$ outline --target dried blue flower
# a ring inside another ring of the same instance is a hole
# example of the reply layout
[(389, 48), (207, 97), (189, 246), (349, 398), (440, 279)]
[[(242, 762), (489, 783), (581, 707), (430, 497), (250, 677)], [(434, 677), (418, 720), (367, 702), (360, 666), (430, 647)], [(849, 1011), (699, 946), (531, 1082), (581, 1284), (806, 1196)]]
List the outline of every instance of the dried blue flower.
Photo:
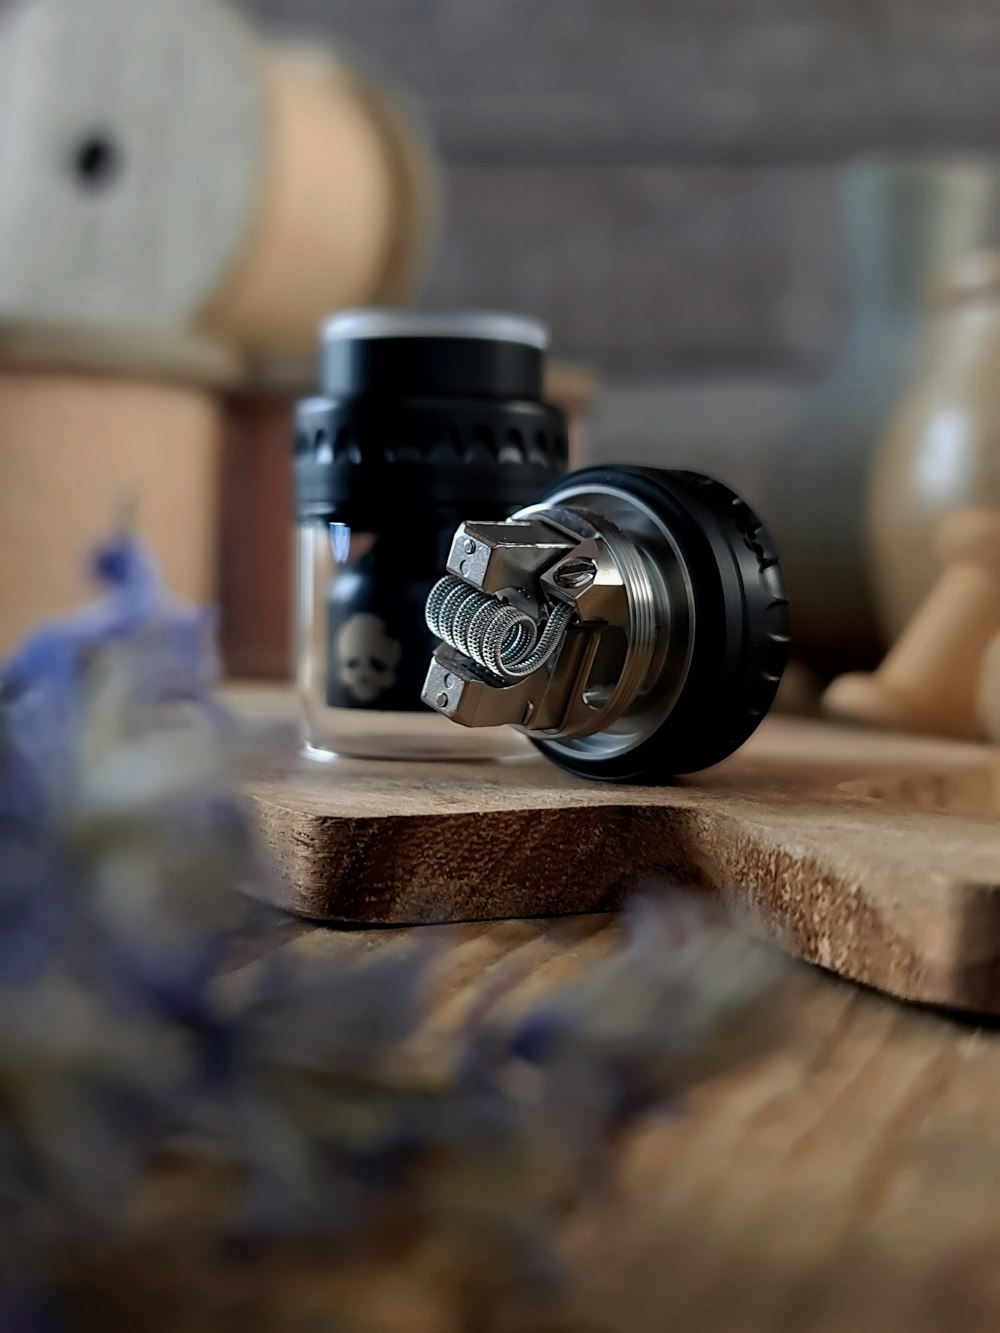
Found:
[(121, 535), (94, 554), (93, 571), (108, 593), (102, 602), (48, 622), (31, 634), (3, 667), (3, 680), (8, 699), (37, 688), (76, 688), (93, 652), (148, 623), (160, 610), (164, 596), (152, 562), (142, 546), (130, 535)]
[(70, 892), (75, 865), (63, 850), (40, 838), (30, 830), (0, 836), (0, 988), (29, 985), (38, 982), (51, 959), (66, 945), (71, 924)]
[(10, 1153), (18, 1143), (25, 1175), (10, 1158), (6, 1179), (31, 1181), (6, 1211), (15, 1235), (38, 1231), (30, 1216), (102, 1218), (116, 1200), (116, 1182), (127, 1183), (165, 1132), (182, 1123), (203, 1069), (202, 1043), (218, 1024), (212, 992), (233, 934), (247, 909), (239, 885), (262, 871), (245, 816), (233, 793), (232, 770), (211, 691), (216, 672), (207, 616), (170, 603), (144, 550), (131, 538), (119, 538), (97, 554), (94, 567), (108, 589), (98, 605), (45, 625), (4, 665), (0, 703), (0, 1123)]
[[(210, 616), (172, 603), (141, 545), (122, 535), (98, 552), (93, 567), (106, 592), (97, 606), (42, 627), (0, 671), (0, 1218), (0, 1282), (28, 1271), (44, 1275), (47, 1262), (120, 1227), (152, 1153), (181, 1135), (189, 1153), (235, 1166), (244, 1205), (226, 1209), (227, 1225), (241, 1235), (354, 1236), (386, 1210), (421, 1233), (433, 1228), (489, 1258), (492, 1272), (516, 1269), (521, 1282), (552, 1283), (557, 1272), (544, 1241), (566, 1201), (600, 1177), (611, 1143), (636, 1117), (737, 1056), (756, 1038), (755, 1005), (772, 976), (756, 951), (685, 903), (640, 906), (631, 914), (627, 948), (516, 1019), (486, 1012), (447, 1049), (422, 1043), (431, 956), (420, 948), (377, 956), (363, 965), (296, 965), (279, 952), (238, 977), (224, 977), (226, 962), (253, 926), (245, 888), (266, 897), (268, 874), (238, 790), (240, 728), (212, 694), (217, 672)], [(47, 1313), (9, 1285), (0, 1288), (12, 1321)]]
[(411, 1035), (421, 1023), (425, 1010), (424, 996), (430, 955), (426, 950), (416, 949), (402, 957), (377, 957), (358, 967), (302, 966), (281, 958), (266, 961), (251, 997), (240, 1012), (240, 1026), (250, 1057), (256, 1062), (303, 1070), (361, 1072)]
[(65, 1333), (68, 1327), (61, 1306), (51, 1293), (22, 1281), (0, 1281), (0, 1329), (5, 1333)]
[(94, 558), (94, 571), (106, 589), (105, 597), (93, 606), (46, 623), (28, 637), (0, 669), (0, 821), (32, 818), (39, 823), (58, 815), (83, 775), (78, 731), (82, 694), (104, 652), (114, 646), (120, 651), (114, 661), (129, 708), (180, 700), (208, 700), (218, 671), (211, 643), (212, 614), (175, 606), (166, 597), (149, 556), (135, 538), (123, 534), (100, 550)]

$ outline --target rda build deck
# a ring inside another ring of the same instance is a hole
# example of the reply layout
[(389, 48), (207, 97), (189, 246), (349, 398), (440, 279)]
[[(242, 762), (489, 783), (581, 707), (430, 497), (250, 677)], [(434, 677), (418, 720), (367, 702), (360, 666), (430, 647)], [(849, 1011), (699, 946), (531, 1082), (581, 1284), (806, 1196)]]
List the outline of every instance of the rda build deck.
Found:
[(537, 502), (503, 522), (466, 522), (457, 530), (447, 562), (447, 576), (435, 585), (426, 604), (427, 625), (439, 640), (423, 690), (423, 702), (465, 727), (515, 726), (553, 761), (582, 776), (621, 781), (654, 781), (712, 766), (739, 748), (772, 704), (787, 656), (787, 608), (778, 562), (763, 526), (746, 504), (720, 483), (692, 473), (606, 467), (575, 473), (553, 484)]

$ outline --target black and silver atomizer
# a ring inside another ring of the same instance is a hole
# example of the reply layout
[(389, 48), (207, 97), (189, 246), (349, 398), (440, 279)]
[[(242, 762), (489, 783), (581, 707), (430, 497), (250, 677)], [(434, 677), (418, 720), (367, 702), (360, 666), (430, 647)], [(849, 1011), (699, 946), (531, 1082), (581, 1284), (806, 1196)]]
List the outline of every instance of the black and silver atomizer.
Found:
[(567, 424), (563, 413), (542, 399), (547, 330), (534, 320), (503, 314), (366, 310), (336, 315), (324, 328), (320, 393), (298, 407), (294, 462), (298, 523), (297, 674), (309, 754), (387, 758), (488, 757), (526, 748), (522, 738), (512, 733), (462, 732), (423, 707), (420, 694), (435, 641), (425, 623), (424, 604), (447, 559), (455, 528), (468, 513), (496, 523), (528, 504), (567, 469)]
[(513, 727), (556, 764), (585, 778), (650, 783), (708, 768), (734, 752), (751, 734), (772, 705), (788, 654), (788, 616), (778, 559), (761, 521), (739, 497), (715, 480), (688, 472), (609, 466), (579, 471), (556, 481), (507, 521), (466, 521), (458, 528), (446, 561), (447, 574), (432, 589), (426, 608), (428, 626), (442, 643), (434, 653), (422, 695), (431, 708), (470, 729)]

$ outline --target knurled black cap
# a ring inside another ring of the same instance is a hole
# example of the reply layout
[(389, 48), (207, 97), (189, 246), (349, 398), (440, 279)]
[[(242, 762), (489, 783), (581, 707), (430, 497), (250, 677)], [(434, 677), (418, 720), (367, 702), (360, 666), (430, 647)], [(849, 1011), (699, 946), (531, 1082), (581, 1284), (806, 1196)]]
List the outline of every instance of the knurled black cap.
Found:
[(537, 493), (566, 470), (568, 450), (565, 414), (541, 399), (547, 332), (538, 322), (512, 315), (466, 312), (442, 314), (370, 309), (331, 318), (323, 333), (322, 394), (299, 403), (294, 447), (298, 519), (338, 521), (376, 531), (387, 513), (454, 511), (484, 518), (502, 517), (532, 501)]

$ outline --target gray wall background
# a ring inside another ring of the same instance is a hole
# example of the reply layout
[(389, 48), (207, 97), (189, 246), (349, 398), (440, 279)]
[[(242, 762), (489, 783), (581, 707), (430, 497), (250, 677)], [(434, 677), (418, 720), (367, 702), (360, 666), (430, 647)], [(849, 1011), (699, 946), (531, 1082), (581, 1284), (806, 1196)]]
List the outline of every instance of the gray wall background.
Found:
[(845, 318), (836, 203), (839, 166), (850, 155), (880, 150), (901, 153), (1000, 146), (1000, 2), (996, 0), (242, 0), (263, 25), (278, 33), (322, 32), (364, 52), (413, 94), (425, 110), (447, 165), (446, 236), (428, 296), (433, 304), (491, 304), (537, 312), (552, 324), (557, 352), (590, 361), (604, 373), (610, 387), (596, 437), (598, 452), (703, 464), (744, 444), (747, 464), (794, 419), (798, 393), (831, 351)]

